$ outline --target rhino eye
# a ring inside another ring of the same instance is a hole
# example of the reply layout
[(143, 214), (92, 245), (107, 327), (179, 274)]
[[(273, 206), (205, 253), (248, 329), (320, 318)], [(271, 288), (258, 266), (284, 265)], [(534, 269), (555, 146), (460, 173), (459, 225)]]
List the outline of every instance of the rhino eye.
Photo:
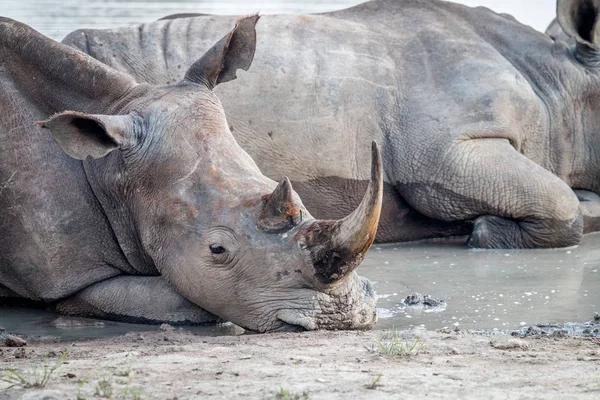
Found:
[(225, 252), (226, 250), (225, 248), (219, 245), (213, 244), (212, 243), (209, 247), (212, 253), (215, 254), (221, 254)]

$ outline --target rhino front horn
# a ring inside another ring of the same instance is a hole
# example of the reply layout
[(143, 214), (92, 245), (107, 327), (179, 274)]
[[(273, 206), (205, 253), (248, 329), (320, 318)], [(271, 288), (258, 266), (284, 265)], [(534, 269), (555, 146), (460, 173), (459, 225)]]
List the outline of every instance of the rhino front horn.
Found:
[(367, 191), (360, 204), (351, 214), (338, 221), (326, 220), (316, 220), (303, 229), (302, 247), (309, 252), (311, 262), (315, 270), (315, 276), (322, 284), (329, 285), (339, 281), (351, 274), (363, 260), (375, 237), (381, 211), (383, 188), (382, 165), (381, 158), (377, 143), (373, 140), (372, 147), (372, 155), (371, 176)]

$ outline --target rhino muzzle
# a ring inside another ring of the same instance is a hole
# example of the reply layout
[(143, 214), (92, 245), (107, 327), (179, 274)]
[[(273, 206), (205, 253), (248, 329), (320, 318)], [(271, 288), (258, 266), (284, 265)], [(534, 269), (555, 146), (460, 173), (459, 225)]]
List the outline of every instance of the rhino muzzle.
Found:
[(373, 141), (370, 181), (366, 192), (361, 202), (353, 212), (341, 220), (322, 220), (310, 219), (302, 221), (302, 205), (295, 199), (291, 183), (287, 177), (282, 179), (273, 192), (263, 197), (258, 212), (258, 227), (264, 231), (274, 233), (294, 232), (289, 239), (299, 247), (304, 263), (304, 278), (310, 282), (313, 292), (309, 301), (300, 306), (284, 308), (277, 313), (275, 325), (267, 325), (259, 327), (259, 331), (270, 330), (283, 331), (325, 329), (368, 329), (376, 322), (374, 291), (369, 280), (352, 273), (363, 260), (375, 237), (382, 207), (383, 183), (381, 155), (377, 144)]

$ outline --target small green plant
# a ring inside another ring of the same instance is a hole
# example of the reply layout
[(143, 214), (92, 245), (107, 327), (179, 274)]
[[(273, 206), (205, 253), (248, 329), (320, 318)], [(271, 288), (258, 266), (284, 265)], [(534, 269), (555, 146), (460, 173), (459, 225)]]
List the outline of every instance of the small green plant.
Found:
[(274, 391), (270, 397), (264, 398), (267, 400), (297, 400), (308, 399), (309, 397), (308, 391), (303, 391), (301, 394), (292, 392), (288, 389), (281, 387), (276, 391)]
[(82, 378), (79, 378), (77, 382), (78, 386), (78, 390), (76, 396), (76, 400), (84, 400), (86, 399), (84, 395), (81, 392), (83, 386), (87, 383), (88, 377), (86, 376)]
[(132, 388), (127, 385), (123, 391), (118, 397), (117, 395), (117, 399), (122, 400), (141, 400), (142, 398), (142, 388), (136, 387), (137, 388)]
[(417, 337), (415, 340), (402, 339), (399, 332), (394, 328), (393, 328), (383, 334), (380, 340), (375, 340), (371, 347), (372, 352), (388, 356), (402, 356), (417, 355), (423, 348), (425, 344), (422, 338)]
[(104, 379), (99, 380), (97, 384), (96, 384), (94, 396), (96, 396), (102, 398), (112, 398), (113, 393), (112, 380), (113, 379), (107, 378), (109, 379), (104, 378)]
[(71, 348), (73, 345), (72, 343), (66, 350), (61, 353), (54, 364), (50, 365), (46, 356), (44, 356), (42, 365), (40, 366), (37, 362), (33, 364), (31, 372), (26, 375), (22, 375), (13, 369), (8, 369), (6, 374), (0, 377), (0, 381), (2, 381), (10, 384), (9, 388), (15, 386), (20, 386), (23, 388), (44, 388), (50, 380), (56, 370), (60, 368), (69, 354)]
[(367, 389), (374, 390), (378, 387), (381, 386), (379, 382), (380, 382), (382, 375), (383, 374), (380, 374), (378, 375), (372, 379), (370, 383), (365, 385), (366, 390)]
[(10, 384), (9, 388), (15, 386), (21, 386), (25, 388), (31, 387), (30, 382), (19, 374), (16, 370), (12, 369), (8, 369), (6, 374), (0, 377), (0, 381), (2, 381)]

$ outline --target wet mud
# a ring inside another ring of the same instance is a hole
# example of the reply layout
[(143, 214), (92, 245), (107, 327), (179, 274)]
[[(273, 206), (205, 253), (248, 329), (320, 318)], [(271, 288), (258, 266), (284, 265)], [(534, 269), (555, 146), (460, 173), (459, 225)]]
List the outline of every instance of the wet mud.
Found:
[[(373, 329), (378, 330), (393, 328), (402, 329), (421, 327), (432, 330), (452, 329), (511, 333), (515, 331), (524, 332), (531, 327), (532, 332), (564, 332), (569, 335), (588, 331), (596, 335), (597, 322), (587, 322), (600, 307), (600, 234), (587, 235), (579, 246), (567, 249), (537, 250), (509, 250), (495, 251), (466, 249), (463, 239), (395, 245), (376, 245), (369, 252), (358, 272), (372, 280), (378, 296), (378, 322)], [(0, 306), (0, 323), (7, 331), (25, 336), (29, 340), (67, 340), (111, 337), (157, 328), (143, 325), (62, 317), (51, 311), (33, 308)], [(242, 333), (242, 329), (232, 324), (185, 327), (187, 331), (204, 336), (234, 335)]]
[[(428, 329), (452, 329), (508, 332), (539, 324), (548, 325), (588, 321), (600, 308), (600, 244), (600, 234), (586, 235), (579, 246), (561, 249), (519, 250), (483, 250), (467, 249), (462, 238), (443, 241), (374, 246), (358, 271), (373, 281), (378, 297), (378, 321), (376, 329), (403, 328), (422, 326)], [(405, 297), (415, 293), (427, 293), (431, 298), (444, 300), (445, 307), (420, 307), (406, 306)]]

